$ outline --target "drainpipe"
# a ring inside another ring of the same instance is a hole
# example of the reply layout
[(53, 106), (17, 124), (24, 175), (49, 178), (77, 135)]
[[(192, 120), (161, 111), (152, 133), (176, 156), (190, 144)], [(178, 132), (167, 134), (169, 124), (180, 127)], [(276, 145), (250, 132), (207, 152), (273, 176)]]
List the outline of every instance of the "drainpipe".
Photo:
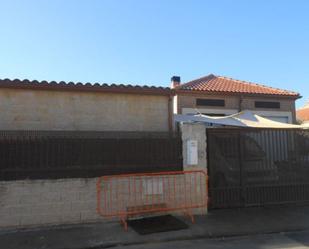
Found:
[(179, 76), (174, 76), (172, 77), (171, 78), (171, 91), (169, 96), (168, 105), (168, 124), (169, 130), (171, 133), (174, 129), (173, 118), (173, 114), (174, 108), (179, 108), (177, 107), (178, 106), (174, 107), (174, 102), (173, 98), (176, 94), (175, 92), (175, 88), (179, 86), (181, 83), (181, 77)]
[(173, 130), (173, 107), (172, 109), (173, 101), (173, 96), (171, 93), (168, 97), (168, 126), (169, 132), (172, 132)]

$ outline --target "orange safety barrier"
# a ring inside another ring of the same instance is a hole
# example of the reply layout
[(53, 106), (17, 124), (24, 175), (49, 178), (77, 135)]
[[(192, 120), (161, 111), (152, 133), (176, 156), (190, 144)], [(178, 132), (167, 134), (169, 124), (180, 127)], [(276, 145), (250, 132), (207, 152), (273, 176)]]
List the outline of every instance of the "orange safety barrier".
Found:
[(127, 219), (134, 216), (143, 215), (151, 213), (181, 211), (188, 215), (194, 224), (194, 219), (192, 211), (194, 209), (207, 207), (207, 175), (205, 171), (178, 171), (151, 173), (128, 174), (105, 176), (100, 177), (97, 182), (97, 212), (104, 217), (118, 217), (127, 231)]

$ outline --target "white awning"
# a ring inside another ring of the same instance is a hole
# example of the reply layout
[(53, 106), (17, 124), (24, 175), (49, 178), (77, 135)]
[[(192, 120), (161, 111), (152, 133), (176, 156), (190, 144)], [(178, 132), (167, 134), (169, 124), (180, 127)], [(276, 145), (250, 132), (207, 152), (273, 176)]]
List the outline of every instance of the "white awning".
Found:
[(305, 129), (309, 129), (309, 122), (305, 122), (307, 123), (303, 123), (302, 122), (301, 127)]
[(263, 128), (304, 128), (300, 125), (289, 124), (273, 121), (271, 120), (252, 113), (253, 112), (247, 111), (243, 111), (229, 116), (221, 117), (214, 117), (201, 114), (191, 115), (174, 115), (174, 120), (177, 122), (182, 122), (186, 123), (191, 122), (196, 122), (208, 124), (212, 124), (228, 126), (242, 127)]

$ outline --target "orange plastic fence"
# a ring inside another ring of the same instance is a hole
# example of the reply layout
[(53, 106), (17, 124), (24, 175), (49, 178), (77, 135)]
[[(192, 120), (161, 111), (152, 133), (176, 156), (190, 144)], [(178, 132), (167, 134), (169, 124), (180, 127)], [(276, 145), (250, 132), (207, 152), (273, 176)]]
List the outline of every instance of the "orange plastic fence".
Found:
[(192, 209), (207, 207), (207, 175), (205, 171), (173, 171), (171, 172), (145, 173), (103, 176), (98, 179), (97, 184), (97, 212), (104, 217), (118, 217), (127, 231), (127, 219), (134, 216), (144, 215), (148, 213), (182, 211), (191, 217), (192, 222), (194, 222), (194, 218), (192, 214)]

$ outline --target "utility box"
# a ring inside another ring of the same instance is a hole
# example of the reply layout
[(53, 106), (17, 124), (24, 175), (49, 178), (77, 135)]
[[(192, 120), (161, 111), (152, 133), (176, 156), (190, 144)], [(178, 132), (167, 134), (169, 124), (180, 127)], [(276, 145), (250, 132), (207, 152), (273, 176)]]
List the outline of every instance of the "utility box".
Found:
[(187, 140), (187, 165), (197, 165), (198, 163), (198, 141), (196, 140)]

